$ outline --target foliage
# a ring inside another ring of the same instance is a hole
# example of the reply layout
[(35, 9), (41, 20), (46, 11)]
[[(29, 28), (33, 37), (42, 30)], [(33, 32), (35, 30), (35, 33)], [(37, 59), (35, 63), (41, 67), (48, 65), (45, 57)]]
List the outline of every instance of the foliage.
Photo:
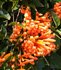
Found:
[[(49, 70), (47, 69), (52, 70), (50, 69), (57, 70), (61, 70), (61, 53), (60, 55), (61, 51), (61, 20), (58, 16), (53, 10), (54, 5), (58, 2), (61, 2), (61, 0), (0, 0), (0, 55), (2, 55), (2, 57), (6, 56), (4, 55), (8, 53), (10, 54), (5, 57), (7, 57), (5, 61), (3, 62), (4, 63), (0, 62), (0, 69), (3, 70), (12, 70), (12, 67), (8, 66), (7, 62), (8, 63), (12, 58), (14, 58), (14, 56), (16, 57), (16, 61), (15, 63), (19, 62), (18, 61), (18, 59), (17, 55), (19, 52), (18, 53), (18, 49), (15, 44), (15, 43), (10, 42), (9, 40), (10, 36), (12, 33), (13, 32), (12, 27), (18, 22), (22, 23), (24, 16), (21, 12), (20, 14), (20, 8), (23, 4), (26, 8), (26, 6), (29, 6), (31, 10), (32, 18), (35, 19), (36, 15), (36, 11), (41, 12), (39, 13), (46, 14), (44, 13), (49, 12), (51, 17), (53, 21), (51, 23), (51, 30), (55, 33), (56, 37), (55, 36), (56, 41), (55, 43), (57, 46), (56, 52), (55, 50), (52, 54), (51, 52), (51, 55), (47, 55), (46, 57), (39, 57), (39, 58), (36, 62), (35, 60), (35, 65), (30, 65), (30, 64), (24, 67), (28, 70)], [(16, 66), (15, 70), (16, 70), (19, 68), (15, 65)], [(20, 50), (20, 54), (22, 53)], [(60, 12), (59, 16), (61, 14)], [(20, 25), (20, 26), (24, 27), (21, 25)], [(13, 52), (13, 56), (12, 55)]]

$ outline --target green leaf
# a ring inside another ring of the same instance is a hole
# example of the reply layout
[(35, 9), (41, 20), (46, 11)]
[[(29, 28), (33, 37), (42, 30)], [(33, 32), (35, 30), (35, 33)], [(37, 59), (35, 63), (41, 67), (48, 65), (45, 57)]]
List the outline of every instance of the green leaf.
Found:
[(55, 37), (56, 42), (55, 43), (57, 47), (57, 49), (59, 49), (61, 44), (61, 39), (57, 37)]
[(32, 0), (36, 7), (42, 7), (44, 5), (38, 0)]
[(53, 0), (56, 2), (61, 2), (61, 0)]
[(41, 13), (45, 14), (47, 10), (45, 7), (38, 7), (37, 10)]
[(0, 0), (3, 2), (8, 1), (6, 0)]
[(12, 7), (13, 3), (10, 1), (6, 1), (8, 2), (4, 2), (3, 6), (1, 7), (8, 12), (11, 12), (12, 11)]
[(43, 0), (45, 1), (44, 7), (47, 9), (49, 6), (47, 0)]
[(4, 18), (8, 20), (10, 20), (11, 17), (10, 16), (8, 12), (4, 10), (0, 10), (0, 18)]
[(37, 65), (38, 69), (39, 70), (39, 69), (42, 70), (42, 69), (45, 65), (44, 59), (42, 58), (41, 57), (38, 61)]
[(8, 33), (7, 32), (5, 26), (2, 25), (1, 28), (2, 26), (2, 31), (0, 31), (4, 34)]
[(16, 23), (17, 22), (13, 22), (9, 23), (9, 27), (10, 26), (12, 25), (13, 27)]
[(34, 66), (36, 68), (38, 69), (36, 70), (43, 70), (43, 68), (45, 65), (45, 63), (43, 58), (39, 58), (38, 61), (37, 60)]
[(61, 69), (61, 56), (60, 56), (56, 53), (55, 53), (51, 55), (49, 59), (51, 69), (52, 68), (54, 68)]
[(56, 32), (58, 32), (61, 37), (61, 29), (57, 29)]
[(0, 7), (1, 9), (4, 2), (0, 1)]
[(18, 1), (20, 0), (9, 0), (13, 2), (12, 10), (14, 10), (18, 9)]
[(55, 33), (55, 36), (59, 39), (61, 39), (61, 37), (59, 35)]
[(0, 53), (1, 55), (3, 51), (4, 53), (8, 48), (7, 44), (7, 40), (0, 40), (1, 41), (0, 44)]
[(52, 11), (51, 10), (52, 17), (55, 24), (56, 28), (60, 25), (60, 20), (56, 14)]
[(34, 4), (35, 3), (32, 3), (28, 5), (35, 10), (36, 8)]
[(0, 40), (5, 38), (7, 35), (7, 31), (5, 27), (5, 26), (2, 25), (1, 27), (0, 36)]
[(26, 0), (22, 0), (21, 3), (21, 5), (23, 5), (27, 6), (28, 4), (28, 3)]

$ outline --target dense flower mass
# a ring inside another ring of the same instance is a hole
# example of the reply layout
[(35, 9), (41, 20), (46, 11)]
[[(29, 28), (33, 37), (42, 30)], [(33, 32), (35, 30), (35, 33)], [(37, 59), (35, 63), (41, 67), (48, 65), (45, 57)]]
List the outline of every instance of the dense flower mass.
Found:
[[(44, 14), (44, 15), (40, 13), (37, 11), (36, 12), (36, 16), (35, 20), (33, 19), (32, 19), (31, 15), (31, 11), (29, 7), (27, 7), (21, 6), (20, 11), (24, 16), (24, 18), (22, 23), (18, 22), (16, 22), (16, 23), (13, 27), (13, 31), (11, 35), (10, 36), (9, 40), (12, 44), (13, 42), (17, 48), (18, 51), (17, 58), (12, 54), (14, 53), (10, 53), (12, 52), (6, 54), (6, 53), (2, 56), (0, 58), (0, 63), (4, 63), (3, 62), (7, 60), (7, 58), (13, 55), (14, 57), (8, 62), (9, 64), (9, 66), (11, 66), (13, 70), (15, 70), (15, 66), (17, 66), (20, 68), (17, 70), (26, 70), (24, 69), (23, 69), (25, 65), (30, 64), (34, 65), (35, 64), (35, 60), (38, 60), (38, 57), (43, 57), (49, 55), (50, 55), (50, 53), (56, 49), (56, 46), (54, 42), (55, 42), (55, 35), (50, 28), (51, 28), (51, 22), (52, 20), (50, 16), (49, 18), (50, 13), (48, 12)], [(54, 11), (58, 16), (61, 20), (61, 2), (57, 3), (54, 5)], [(17, 59), (17, 62), (14, 61)], [(1, 64), (0, 65), (1, 67)]]
[(61, 2), (59, 2), (54, 5), (54, 10), (56, 14), (57, 14), (60, 19), (61, 19)]
[(55, 36), (55, 34), (51, 31), (50, 27), (52, 26), (50, 25), (51, 19), (48, 18), (48, 13), (44, 14), (46, 15), (39, 14), (41, 13), (36, 12), (36, 18), (34, 21), (31, 17), (31, 13), (29, 7), (28, 7), (24, 10), (22, 7), (21, 12), (22, 13), (24, 14), (24, 21), (22, 22), (22, 26), (20, 26), (20, 23), (16, 23), (18, 24), (14, 25), (13, 30), (13, 32), (11, 36), (10, 35), (10, 40), (11, 42), (15, 41), (16, 43), (17, 39), (18, 39), (21, 44), (22, 45), (18, 45), (22, 48), (19, 50), (22, 50), (23, 54), (18, 54), (18, 57), (19, 61), (18, 59), (19, 63), (18, 66), (22, 67), (23, 66), (24, 66), (29, 63), (32, 64), (34, 64), (34, 61), (38, 59), (38, 57), (42, 56), (40, 57), (42, 57), (50, 54), (52, 50), (53, 51), (54, 51), (56, 47), (54, 43), (56, 41), (53, 39)]

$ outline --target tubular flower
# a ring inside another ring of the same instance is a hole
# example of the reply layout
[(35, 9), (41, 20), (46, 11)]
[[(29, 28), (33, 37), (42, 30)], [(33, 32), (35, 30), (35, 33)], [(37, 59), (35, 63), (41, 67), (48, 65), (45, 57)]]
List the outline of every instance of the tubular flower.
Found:
[(21, 6), (20, 11), (23, 15), (24, 13), (24, 18), (25, 16), (24, 20), (27, 21), (31, 19), (31, 15), (30, 8), (28, 7)]
[(18, 22), (13, 28), (13, 32), (10, 37), (10, 41), (16, 41), (16, 38), (20, 35), (21, 27)]
[(59, 2), (55, 4), (53, 10), (54, 8), (54, 11), (58, 16), (61, 20), (61, 2)]
[(5, 58), (0, 57), (0, 63), (4, 62), (5, 60)]
[(10, 39), (11, 42), (16, 41), (17, 41), (17, 38), (20, 38), (18, 39), (20, 44), (18, 46), (18, 50), (19, 48), (18, 52), (20, 50), (23, 52), (20, 54), (18, 54), (18, 60), (19, 64), (16, 65), (20, 66), (20, 68), (26, 65), (27, 64), (34, 64), (34, 61), (38, 59), (38, 57), (41, 57), (49, 55), (50, 53), (56, 49), (56, 45), (54, 44), (55, 40), (54, 41), (55, 34), (51, 31), (50, 27), (52, 26), (50, 24), (51, 20), (52, 19), (48, 18), (48, 13), (44, 14), (46, 15), (39, 14), (41, 13), (36, 12), (36, 18), (34, 21), (31, 17), (31, 13), (29, 8), (28, 6), (25, 10), (25, 13), (23, 13), (24, 15), (24, 21), (22, 22), (22, 26), (21, 28), (20, 24), (18, 24), (14, 25), (13, 29), (13, 33), (11, 34)]
[(6, 59), (0, 56), (0, 66), (1, 68), (2, 64), (5, 60)]
[(22, 5), (20, 9), (20, 12), (23, 14), (25, 14), (26, 7), (25, 7)]

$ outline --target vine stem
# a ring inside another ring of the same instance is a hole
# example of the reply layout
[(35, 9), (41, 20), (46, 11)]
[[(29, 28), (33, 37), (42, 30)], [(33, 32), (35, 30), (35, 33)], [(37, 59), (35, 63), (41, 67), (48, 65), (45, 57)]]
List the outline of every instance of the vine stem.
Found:
[(13, 23), (14, 21), (14, 12), (13, 14)]
[(20, 10), (19, 8), (18, 13), (16, 19), (16, 23), (17, 21), (19, 16)]
[(14, 10), (12, 10), (12, 20), (14, 23)]
[(44, 55), (43, 57), (46, 62), (49, 67), (50, 65), (46, 58), (45, 57)]
[(30, 70), (32, 68), (30, 67), (26, 70)]

